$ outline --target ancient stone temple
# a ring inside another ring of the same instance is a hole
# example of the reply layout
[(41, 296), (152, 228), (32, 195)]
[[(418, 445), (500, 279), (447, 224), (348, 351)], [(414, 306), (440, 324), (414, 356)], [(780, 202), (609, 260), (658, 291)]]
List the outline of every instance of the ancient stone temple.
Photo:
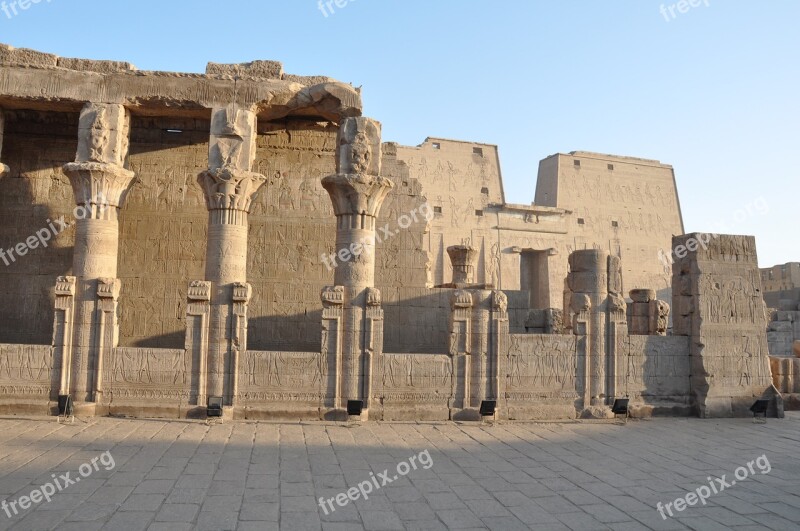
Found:
[(495, 400), (499, 419), (608, 418), (615, 398), (630, 397), (634, 415), (742, 416), (756, 398), (769, 398), (778, 414), (783, 394), (794, 392), (796, 370), (768, 357), (767, 312), (753, 238), (741, 236), (671, 235), (684, 233), (673, 169), (657, 161), (576, 151), (543, 159), (532, 205), (506, 203), (496, 146), (432, 138), (414, 148), (381, 141), (381, 123), (363, 116), (360, 90), (329, 78), (293, 76), (272, 60), (232, 65), (209, 64), (205, 74), (140, 71), (128, 63), (64, 58), (0, 44), (0, 285), (8, 303), (0, 309), (0, 412), (55, 412), (58, 396), (70, 395), (80, 415), (205, 416), (209, 401), (221, 401), (226, 415), (238, 418), (338, 419), (346, 417), (348, 401), (362, 404), (362, 419), (478, 419), (482, 404)]

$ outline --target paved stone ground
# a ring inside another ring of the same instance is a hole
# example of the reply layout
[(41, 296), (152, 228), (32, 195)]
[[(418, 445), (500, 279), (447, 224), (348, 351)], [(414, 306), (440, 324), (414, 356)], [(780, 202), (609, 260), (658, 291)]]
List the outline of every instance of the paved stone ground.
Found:
[[(790, 412), (785, 420), (758, 425), (749, 420), (662, 419), (630, 422), (625, 426), (602, 423), (503, 423), (492, 426), (463, 423), (369, 423), (352, 427), (331, 423), (284, 424), (239, 422), (208, 426), (202, 423), (100, 418), (63, 426), (51, 419), (0, 419), (0, 499), (13, 502), (66, 471), (81, 480), (25, 512), (9, 517), (0, 509), (0, 529), (27, 530), (52, 529), (65, 530), (302, 529), (356, 530), (361, 529), (535, 529), (539, 530), (738, 529), (800, 530), (800, 414)], [(755, 474), (710, 498), (706, 506), (689, 507), (664, 521), (656, 509), (657, 502), (668, 503), (724, 474), (729, 483), (736, 469), (765, 454), (772, 469), (765, 475), (754, 465)], [(397, 465), (416, 455), (418, 467), (370, 495), (325, 514), (318, 504), (318, 497), (331, 498), (387, 469), (391, 480), (397, 472)], [(81, 478), (78, 467), (109, 450), (116, 466), (108, 470), (98, 461), (98, 470)], [(425, 449), (434, 463), (426, 471), (425, 464)]]

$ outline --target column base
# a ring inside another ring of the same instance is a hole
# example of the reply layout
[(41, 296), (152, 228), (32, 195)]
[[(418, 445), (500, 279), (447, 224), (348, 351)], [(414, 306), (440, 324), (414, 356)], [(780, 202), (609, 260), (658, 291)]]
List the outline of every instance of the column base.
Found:
[(585, 408), (581, 411), (580, 416), (581, 419), (613, 419), (614, 415), (610, 407), (606, 406), (592, 406)]

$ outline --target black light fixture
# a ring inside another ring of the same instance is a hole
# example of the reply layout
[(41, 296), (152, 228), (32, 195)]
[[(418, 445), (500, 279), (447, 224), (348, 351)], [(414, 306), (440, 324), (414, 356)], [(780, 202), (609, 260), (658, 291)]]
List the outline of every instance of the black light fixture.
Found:
[(614, 403), (612, 407), (612, 412), (616, 418), (622, 417), (626, 423), (627, 421), (629, 410), (629, 398), (615, 398)]
[(361, 416), (363, 409), (363, 400), (347, 400), (347, 412), (348, 416)]
[(483, 400), (481, 403), (479, 412), (481, 417), (485, 417), (494, 416), (497, 408), (497, 404), (496, 400)]
[(208, 398), (207, 411), (207, 417), (210, 418), (215, 417), (219, 418), (223, 416), (223, 397), (219, 396), (213, 396)]
[(770, 400), (766, 399), (759, 399), (751, 406), (750, 411), (753, 412), (754, 420), (760, 417), (763, 419), (763, 422), (766, 422), (767, 413), (769, 406)]
[(73, 413), (73, 406), (71, 396), (67, 394), (68, 395), (58, 395), (58, 412), (59, 416), (71, 416)]

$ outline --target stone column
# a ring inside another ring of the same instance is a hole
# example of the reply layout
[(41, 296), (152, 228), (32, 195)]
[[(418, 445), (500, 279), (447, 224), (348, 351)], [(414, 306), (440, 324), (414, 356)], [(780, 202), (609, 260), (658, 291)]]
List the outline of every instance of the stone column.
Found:
[(478, 255), (477, 250), (469, 246), (461, 245), (447, 247), (447, 252), (451, 261), (453, 272), (452, 283), (458, 287), (475, 283), (475, 265)]
[[(606, 405), (605, 387), (606, 373), (605, 308), (608, 295), (608, 280), (607, 267), (609, 252), (597, 250), (580, 250), (572, 253), (569, 258), (570, 271), (569, 276), (569, 286), (572, 293), (573, 306), (582, 302), (582, 308), (574, 308), (577, 312), (588, 311), (586, 364), (587, 386), (584, 392), (590, 403), (584, 403), (584, 408), (591, 406), (599, 407)], [(577, 323), (572, 327), (577, 330), (581, 328)]]
[[(234, 315), (234, 295), (235, 287), (246, 283), (248, 216), (253, 198), (266, 181), (266, 177), (251, 171), (256, 154), (257, 118), (255, 113), (232, 106), (222, 108), (214, 108), (212, 112), (209, 152), (209, 169), (198, 175), (198, 181), (204, 193), (209, 214), (205, 280), (212, 284), (208, 338), (206, 396), (221, 396), (226, 406), (233, 406), (235, 400), (232, 377), (236, 370), (235, 362), (234, 325), (236, 320), (247, 319), (247, 315)], [(245, 305), (237, 310), (247, 313)]]
[(342, 348), (340, 381), (337, 407), (344, 407), (347, 400), (367, 400), (366, 392), (370, 385), (366, 380), (365, 353), (367, 349), (364, 326), (368, 288), (374, 288), (376, 218), (385, 199), (393, 186), (390, 180), (380, 176), (381, 164), (380, 123), (367, 118), (345, 118), (338, 133), (336, 159), (338, 173), (323, 179), (322, 184), (329, 194), (337, 221), (335, 286), (343, 288)]
[(4, 114), (2, 109), (0, 109), (0, 178), (4, 177), (9, 171), (9, 167), (2, 163), (2, 149), (3, 145), (4, 129), (5, 121)]
[(618, 369), (617, 362), (625, 350), (624, 344), (628, 335), (626, 315), (626, 304), (622, 295), (622, 278), (619, 258), (601, 250), (579, 250), (569, 256), (570, 271), (568, 278), (570, 309), (573, 333), (578, 336), (577, 345), (579, 363), (577, 391), (583, 394), (583, 410), (580, 415), (585, 418), (607, 418), (611, 416), (610, 405), (619, 392), (622, 369)]
[[(76, 161), (65, 165), (64, 170), (71, 182), (77, 206), (75, 213), (76, 234), (73, 255), (73, 274), (76, 278), (74, 334), (69, 387), (77, 404), (99, 400), (102, 390), (98, 369), (102, 369), (102, 353), (116, 347), (118, 323), (116, 313), (107, 314), (103, 311), (101, 302), (107, 298), (102, 284), (116, 284), (119, 240), (119, 212), (134, 176), (133, 172), (124, 168), (129, 142), (130, 117), (128, 111), (120, 104), (87, 103), (82, 110), (79, 123), (79, 139)], [(115, 293), (112, 289), (112, 298), (117, 299), (118, 287)]]

